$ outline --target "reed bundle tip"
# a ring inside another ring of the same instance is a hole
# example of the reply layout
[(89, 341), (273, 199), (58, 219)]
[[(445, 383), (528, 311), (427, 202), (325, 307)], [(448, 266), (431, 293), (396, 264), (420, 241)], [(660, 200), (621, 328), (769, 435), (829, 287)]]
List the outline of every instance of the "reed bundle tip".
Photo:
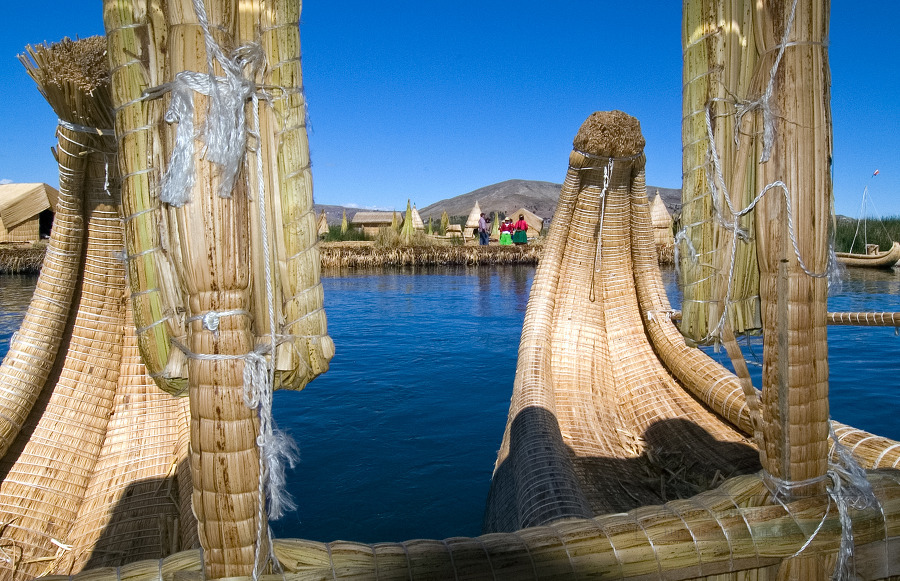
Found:
[(94, 36), (76, 40), (65, 38), (58, 42), (48, 45), (37, 45), (28, 47), (29, 54), (40, 71), (45, 82), (57, 84), (71, 83), (88, 94), (93, 94), (96, 89), (109, 84), (109, 68), (107, 57), (106, 38), (101, 36)]
[(578, 150), (593, 155), (604, 157), (628, 157), (639, 154), (643, 150), (645, 142), (641, 132), (639, 120), (623, 112), (614, 110), (610, 111), (596, 112), (590, 115), (581, 126), (574, 140), (573, 147)]

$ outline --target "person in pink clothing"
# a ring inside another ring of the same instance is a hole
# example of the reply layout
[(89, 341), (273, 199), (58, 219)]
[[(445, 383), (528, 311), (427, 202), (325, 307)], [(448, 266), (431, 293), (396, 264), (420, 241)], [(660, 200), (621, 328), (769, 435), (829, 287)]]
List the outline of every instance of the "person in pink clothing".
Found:
[(520, 245), (527, 243), (527, 235), (528, 225), (524, 218), (524, 214), (520, 214), (517, 221), (513, 224), (513, 231), (512, 240), (515, 244)]

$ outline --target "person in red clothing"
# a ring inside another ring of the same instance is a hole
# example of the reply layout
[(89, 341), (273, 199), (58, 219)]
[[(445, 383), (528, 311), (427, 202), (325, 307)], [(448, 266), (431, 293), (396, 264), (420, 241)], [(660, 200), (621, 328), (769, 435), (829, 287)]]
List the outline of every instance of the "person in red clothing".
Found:
[(513, 224), (510, 217), (506, 217), (500, 226), (500, 245), (512, 245)]
[(527, 243), (527, 233), (528, 225), (524, 218), (524, 214), (520, 214), (518, 221), (513, 224), (513, 231), (512, 240), (515, 244), (520, 245)]

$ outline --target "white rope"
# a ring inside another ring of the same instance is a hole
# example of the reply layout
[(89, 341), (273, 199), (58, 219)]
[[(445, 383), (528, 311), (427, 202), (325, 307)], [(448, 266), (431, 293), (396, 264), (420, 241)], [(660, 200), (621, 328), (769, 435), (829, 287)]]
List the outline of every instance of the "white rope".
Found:
[[(247, 140), (245, 104), (256, 92), (255, 76), (264, 61), (264, 54), (259, 43), (249, 43), (236, 48), (230, 57), (226, 56), (211, 35), (203, 0), (193, 0), (193, 6), (202, 30), (206, 46), (208, 72), (180, 71), (172, 81), (145, 92), (145, 98), (156, 98), (171, 91), (170, 104), (165, 116), (166, 122), (177, 123), (175, 145), (161, 184), (160, 200), (176, 207), (188, 203), (195, 182), (194, 161), (194, 138), (199, 137), (204, 143), (203, 158), (219, 167), (221, 174), (219, 195), (226, 198), (230, 196), (243, 164)], [(195, 135), (193, 119), (194, 113), (194, 93), (209, 96), (205, 125), (199, 135)], [(218, 62), (225, 74), (224, 78), (214, 76), (214, 61)]]
[(58, 120), (58, 125), (75, 132), (94, 134), (102, 136), (115, 136), (115, 130), (85, 126), (69, 122), (60, 118)]
[[(587, 169), (603, 169), (603, 185), (600, 193), (601, 203), (597, 228), (595, 233), (596, 243), (589, 293), (589, 301), (595, 302), (595, 278), (598, 271), (598, 262), (602, 265), (602, 242), (603, 226), (608, 190), (614, 163), (614, 158), (609, 157), (606, 166), (601, 168), (582, 168), (582, 170)], [(597, 156), (590, 156), (595, 158)]]
[[(269, 501), (269, 515), (276, 519), (295, 506), (284, 490), (286, 464), (293, 467), (296, 456), (296, 446), (286, 435), (276, 430), (272, 418), (272, 405), (277, 341), (274, 296), (271, 267), (271, 252), (266, 221), (265, 192), (259, 114), (259, 88), (254, 80), (266, 58), (259, 43), (244, 44), (227, 57), (212, 36), (203, 0), (193, 0), (193, 7), (203, 34), (207, 55), (207, 73), (181, 71), (172, 82), (146, 92), (144, 98), (155, 98), (171, 91), (170, 104), (165, 116), (167, 122), (178, 123), (174, 148), (162, 182), (159, 200), (175, 207), (189, 203), (195, 180), (194, 155), (194, 139), (199, 138), (204, 144), (202, 158), (219, 167), (221, 180), (218, 196), (228, 198), (244, 165), (249, 133), (256, 137), (257, 181), (256, 187), (265, 267), (265, 283), (269, 322), (269, 342), (244, 355), (214, 355), (193, 353), (173, 339), (173, 343), (190, 358), (204, 360), (243, 360), (243, 398), (246, 405), (257, 412), (260, 427), (256, 442), (259, 449), (259, 471), (257, 533), (252, 579), (257, 580), (270, 560), (278, 567), (270, 541), (267, 553), (263, 555), (263, 544), (268, 525), (266, 514), (266, 496)], [(205, 125), (196, 136), (193, 121), (195, 92), (209, 97)], [(249, 314), (242, 310), (204, 313), (189, 320), (201, 319), (206, 330), (216, 333), (221, 316)], [(247, 128), (245, 106), (248, 100), (252, 101), (253, 130)], [(223, 77), (214, 76), (214, 66), (217, 61), (224, 73)]]

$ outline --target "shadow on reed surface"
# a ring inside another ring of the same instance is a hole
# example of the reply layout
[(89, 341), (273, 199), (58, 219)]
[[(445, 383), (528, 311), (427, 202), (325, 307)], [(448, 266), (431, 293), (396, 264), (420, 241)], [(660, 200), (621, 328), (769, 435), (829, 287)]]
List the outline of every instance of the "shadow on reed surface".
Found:
[(632, 457), (600, 457), (583, 455), (567, 444), (558, 419), (553, 413), (540, 407), (531, 406), (524, 409), (513, 419), (511, 427), (511, 449), (506, 459), (496, 467), (485, 519), (484, 532), (511, 532), (524, 527), (543, 525), (567, 518), (590, 518), (598, 515), (624, 512), (643, 506), (661, 504), (676, 499), (687, 498), (717, 487), (730, 477), (760, 471), (757, 449), (746, 444), (719, 440), (700, 426), (686, 419), (660, 420), (650, 425), (642, 435), (640, 453)]

